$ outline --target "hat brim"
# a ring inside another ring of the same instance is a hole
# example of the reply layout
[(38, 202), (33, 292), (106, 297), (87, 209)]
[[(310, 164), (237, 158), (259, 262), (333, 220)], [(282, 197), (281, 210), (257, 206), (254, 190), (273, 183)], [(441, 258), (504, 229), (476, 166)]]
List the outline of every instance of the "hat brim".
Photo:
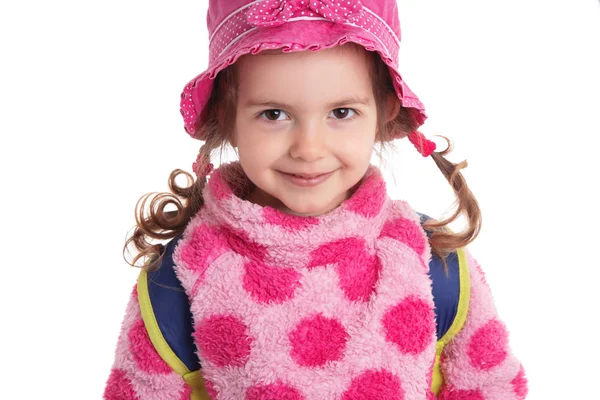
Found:
[[(197, 136), (195, 127), (198, 118), (202, 113), (210, 97), (215, 78), (219, 72), (233, 64), (242, 56), (248, 54), (257, 54), (262, 51), (280, 49), (284, 52), (315, 51), (329, 48), (349, 42), (357, 43), (369, 51), (377, 52), (388, 68), (398, 97), (403, 107), (408, 108), (414, 122), (419, 126), (423, 124), (427, 117), (422, 103), (406, 84), (399, 73), (396, 63), (383, 44), (375, 35), (361, 27), (324, 21), (307, 21), (301, 20), (291, 22), (275, 27), (253, 29), (240, 36), (210, 62), (209, 67), (203, 72), (192, 79), (185, 87), (181, 95), (181, 112), (184, 119), (185, 130), (195, 139), (204, 140), (204, 138)], [(314, 37), (319, 37), (319, 43), (315, 43)], [(310, 31), (310, 35), (305, 34)]]

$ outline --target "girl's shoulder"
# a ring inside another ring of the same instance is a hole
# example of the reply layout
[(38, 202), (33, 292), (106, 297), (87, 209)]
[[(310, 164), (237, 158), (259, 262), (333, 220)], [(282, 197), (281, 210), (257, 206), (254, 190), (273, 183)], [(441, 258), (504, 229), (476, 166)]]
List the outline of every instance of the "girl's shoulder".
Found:
[(404, 219), (418, 226), (422, 227), (423, 223), (432, 218), (427, 215), (412, 207), (407, 201), (399, 199), (395, 199), (390, 202), (391, 203), (389, 211), (387, 215), (388, 222), (390, 220)]
[(380, 237), (389, 237), (407, 245), (419, 255), (426, 266), (431, 258), (431, 249), (428, 242), (428, 234), (423, 227), (423, 223), (429, 219), (428, 215), (415, 211), (406, 201), (400, 200), (392, 200), (381, 232)]

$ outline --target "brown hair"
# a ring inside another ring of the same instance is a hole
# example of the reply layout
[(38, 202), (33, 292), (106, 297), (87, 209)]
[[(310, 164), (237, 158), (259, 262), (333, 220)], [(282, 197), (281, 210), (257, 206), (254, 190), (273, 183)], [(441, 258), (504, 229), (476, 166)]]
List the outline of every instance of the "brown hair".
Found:
[[(189, 221), (200, 209), (204, 203), (202, 192), (206, 183), (206, 178), (196, 180), (190, 173), (176, 168), (170, 175), (168, 181), (170, 192), (158, 193), (149, 193), (141, 197), (136, 206), (136, 226), (132, 235), (127, 240), (124, 247), (124, 254), (132, 243), (138, 252), (129, 265), (135, 265), (141, 258), (150, 260), (143, 268), (152, 269), (159, 265), (164, 247), (152, 240), (168, 240), (182, 233)], [(451, 150), (451, 142), (445, 138), (448, 143), (448, 148), (441, 152), (434, 152), (431, 156), (454, 190), (456, 197), (456, 209), (450, 217), (440, 221), (432, 219), (424, 223), (424, 228), (431, 232), (429, 240), (433, 252), (443, 258), (450, 252), (467, 245), (475, 239), (481, 228), (481, 213), (477, 202), (460, 171), (467, 166), (466, 160), (456, 164), (444, 158)], [(237, 89), (235, 68), (227, 67), (216, 76), (210, 99), (196, 122), (196, 137), (203, 136), (206, 140), (200, 149), (199, 160), (209, 163), (213, 152), (219, 150), (223, 151), (232, 139), (237, 101)], [(372, 79), (378, 114), (378, 139), (382, 147), (388, 146), (392, 137), (404, 137), (417, 128), (418, 124), (412, 110), (401, 106), (395, 118), (387, 122), (383, 119), (390, 96), (397, 96), (387, 67), (376, 53), (367, 52), (372, 61)], [(455, 233), (448, 230), (447, 226), (463, 214), (466, 218), (466, 227), (463, 231)], [(175, 181), (181, 174), (187, 178), (188, 186), (179, 186)], [(363, 48), (350, 43), (341, 47)], [(176, 209), (167, 211), (168, 206)]]
[[(474, 240), (481, 230), (482, 218), (478, 202), (468, 186), (464, 177), (460, 171), (468, 166), (466, 159), (455, 164), (444, 157), (452, 151), (452, 144), (450, 140), (440, 135), (447, 143), (447, 148), (442, 151), (432, 153), (431, 157), (451, 186), (456, 196), (456, 209), (449, 217), (440, 221), (430, 219), (424, 223), (424, 228), (432, 233), (429, 238), (432, 251), (445, 261), (445, 255), (457, 249), (466, 246)], [(395, 118), (388, 122), (384, 120), (386, 100), (390, 96), (397, 97), (388, 68), (376, 53), (371, 53), (372, 63), (373, 88), (378, 110), (378, 136), (382, 148), (388, 146), (392, 137), (405, 137), (411, 132), (417, 129), (418, 125), (414, 109), (401, 107)], [(466, 226), (462, 231), (454, 233), (448, 229), (448, 225), (458, 219), (462, 214), (466, 219)]]

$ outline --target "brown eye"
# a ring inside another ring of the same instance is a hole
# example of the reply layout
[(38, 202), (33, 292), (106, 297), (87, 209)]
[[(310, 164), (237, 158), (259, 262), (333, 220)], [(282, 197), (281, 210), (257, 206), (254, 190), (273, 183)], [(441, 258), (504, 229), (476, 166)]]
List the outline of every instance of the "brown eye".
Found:
[(348, 119), (349, 116), (353, 116), (356, 112), (352, 109), (348, 108), (340, 108), (332, 110), (331, 114), (333, 118), (342, 120), (344, 119)]
[(284, 111), (275, 109), (271, 109), (273, 110), (268, 110), (264, 111), (261, 113), (261, 117), (270, 121), (275, 121), (280, 120), (286, 118), (280, 118), (283, 116), (287, 116), (287, 115)]

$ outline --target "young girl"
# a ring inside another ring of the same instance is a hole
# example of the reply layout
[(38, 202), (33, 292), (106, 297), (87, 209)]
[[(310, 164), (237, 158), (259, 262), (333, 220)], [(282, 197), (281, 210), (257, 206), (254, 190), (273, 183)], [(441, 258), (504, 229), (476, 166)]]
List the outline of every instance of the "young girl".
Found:
[[(181, 109), (187, 133), (204, 143), (192, 168), (198, 179), (189, 187), (179, 187), (174, 180), (185, 171), (175, 170), (170, 177), (171, 193), (143, 197), (137, 212), (138, 225), (130, 240), (140, 252), (133, 261), (148, 259), (127, 309), (113, 367), (104, 394), (104, 399), (246, 399), (251, 400), (382, 399), (524, 399), (528, 390), (523, 368), (509, 350), (507, 330), (498, 317), (481, 268), (464, 247), (478, 235), (481, 221), (478, 205), (459, 171), (467, 164), (452, 164), (417, 130), (426, 119), (423, 106), (397, 72), (400, 31), (396, 5), (393, 0), (210, 0), (208, 15), (210, 67), (190, 82), (182, 92)], [(380, 171), (369, 164), (375, 145), (406, 137), (425, 157), (432, 157), (457, 194), (458, 208), (451, 218), (438, 222), (416, 212), (406, 202), (389, 199)], [(211, 153), (229, 144), (235, 148), (240, 160), (213, 170)], [(461, 215), (466, 216), (467, 228), (454, 234), (445, 227)], [(166, 246), (153, 244), (153, 239), (170, 240)]]

